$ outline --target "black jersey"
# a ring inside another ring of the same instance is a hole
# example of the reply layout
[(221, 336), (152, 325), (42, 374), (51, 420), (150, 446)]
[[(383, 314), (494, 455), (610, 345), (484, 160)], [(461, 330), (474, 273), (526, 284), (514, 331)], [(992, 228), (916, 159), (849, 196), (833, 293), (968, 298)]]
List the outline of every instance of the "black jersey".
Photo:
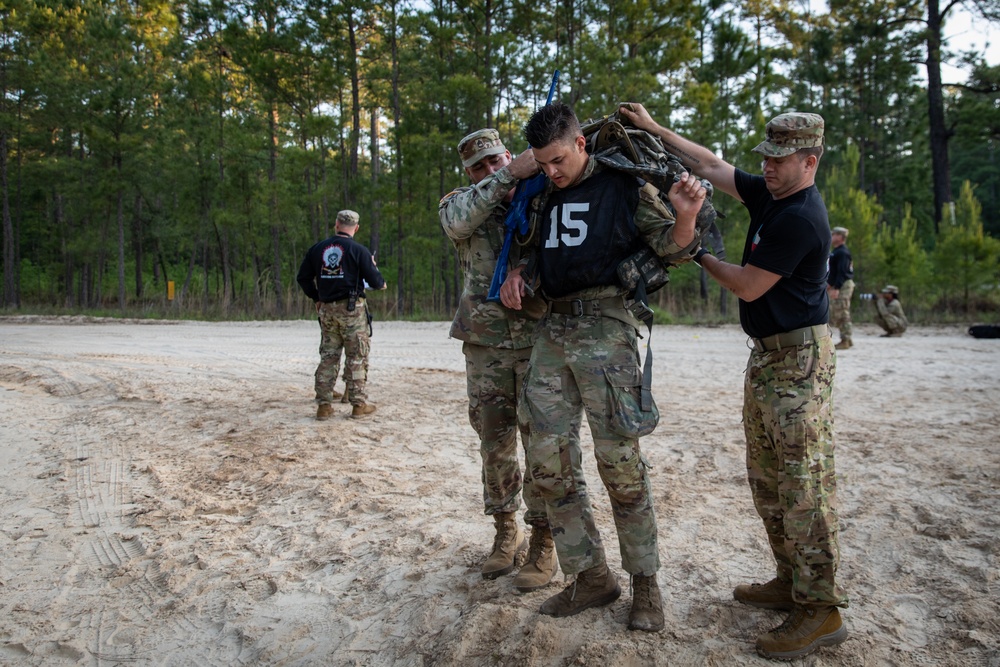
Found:
[(639, 244), (634, 217), (639, 200), (638, 183), (635, 177), (619, 171), (607, 169), (596, 171), (588, 178), (574, 186), (561, 190), (554, 190), (548, 195), (541, 222), (540, 272), (542, 288), (547, 297), (558, 298), (587, 288), (619, 284), (616, 270), (619, 263), (635, 250)]
[(353, 290), (357, 296), (364, 296), (365, 282), (373, 289), (381, 289), (385, 283), (374, 263), (372, 256), (366, 247), (354, 240), (348, 235), (338, 234), (312, 246), (301, 264), (297, 277), (297, 281), (307, 296), (315, 301), (331, 302), (347, 299)]
[(827, 323), (829, 306), (826, 289), (831, 239), (827, 210), (818, 189), (814, 185), (779, 200), (773, 199), (762, 176), (754, 176), (737, 169), (735, 175), (736, 188), (750, 214), (750, 225), (741, 264), (749, 264), (781, 276), (777, 283), (762, 296), (751, 302), (739, 301), (741, 325), (750, 337), (761, 338), (805, 327)]

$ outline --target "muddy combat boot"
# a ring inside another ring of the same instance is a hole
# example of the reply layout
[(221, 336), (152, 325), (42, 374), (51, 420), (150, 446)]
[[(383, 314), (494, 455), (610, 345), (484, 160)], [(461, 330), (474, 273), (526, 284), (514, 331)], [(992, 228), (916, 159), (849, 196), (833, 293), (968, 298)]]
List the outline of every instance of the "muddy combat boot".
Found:
[(632, 575), (632, 604), (629, 616), (628, 629), (633, 630), (640, 630), (650, 632), (658, 632), (664, 628), (664, 621), (661, 597), (655, 574), (650, 576)]
[(836, 349), (841, 350), (848, 349), (853, 346), (852, 340), (849, 338), (845, 338), (838, 342), (835, 346)]
[(549, 527), (540, 527), (536, 526), (532, 528), (526, 561), (514, 579), (513, 584), (516, 589), (521, 592), (530, 592), (541, 588), (547, 585), (555, 575), (558, 568), (553, 539)]
[(492, 552), (483, 565), (481, 572), (484, 579), (492, 580), (509, 573), (514, 570), (516, 557), (527, 550), (527, 540), (514, 512), (493, 514), (496, 530)]
[(539, 610), (541, 614), (557, 617), (571, 616), (590, 608), (609, 604), (620, 598), (621, 590), (615, 577), (610, 571), (605, 562), (577, 574), (574, 582), (557, 595), (551, 597), (542, 604)]
[(316, 416), (316, 420), (321, 421), (326, 421), (331, 417), (333, 412), (332, 407), (329, 403), (322, 403), (318, 405)]
[(744, 604), (759, 608), (791, 611), (794, 605), (790, 582), (783, 582), (776, 578), (764, 584), (741, 584), (734, 589), (733, 596), (735, 600)]
[(340, 402), (343, 404), (347, 404), (350, 402), (349, 397), (349, 391), (345, 386), (345, 390), (343, 394), (340, 398)]
[(374, 404), (367, 403), (353, 406), (351, 416), (353, 418), (361, 418), (375, 412), (377, 408)]
[(824, 646), (834, 646), (846, 640), (848, 634), (836, 607), (807, 607), (796, 605), (784, 623), (777, 628), (760, 636), (756, 643), (756, 650), (762, 657), (779, 660), (790, 660), (807, 655)]

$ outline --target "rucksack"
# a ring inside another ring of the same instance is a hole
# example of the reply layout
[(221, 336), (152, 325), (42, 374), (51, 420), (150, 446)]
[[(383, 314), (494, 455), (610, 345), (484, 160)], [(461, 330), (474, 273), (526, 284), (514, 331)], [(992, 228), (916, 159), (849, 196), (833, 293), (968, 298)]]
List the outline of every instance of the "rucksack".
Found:
[[(597, 162), (607, 167), (632, 174), (653, 187), (660, 203), (672, 214), (673, 208), (668, 197), (669, 190), (682, 174), (689, 172), (678, 158), (665, 149), (660, 138), (644, 130), (622, 123), (617, 112), (601, 118), (582, 123), (581, 130), (587, 142), (587, 149)], [(632, 295), (636, 295), (639, 275), (645, 279), (645, 294), (650, 294), (663, 287), (669, 280), (668, 272), (669, 266), (650, 250), (643, 249), (625, 261), (619, 269), (619, 278)], [(712, 201), (714, 189), (711, 183), (701, 179), (708, 195), (696, 220), (695, 235), (700, 245), (710, 247), (717, 258), (725, 259), (725, 252), (722, 236), (715, 220), (722, 215), (717, 212)]]

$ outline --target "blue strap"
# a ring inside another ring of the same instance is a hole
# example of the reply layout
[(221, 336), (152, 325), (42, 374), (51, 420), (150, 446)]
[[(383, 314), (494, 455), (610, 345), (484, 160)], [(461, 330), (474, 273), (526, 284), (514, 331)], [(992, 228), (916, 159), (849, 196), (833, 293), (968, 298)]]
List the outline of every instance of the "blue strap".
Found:
[(514, 198), (505, 218), (505, 238), (497, 260), (495, 271), (487, 297), (487, 301), (500, 301), (499, 290), (506, 278), (509, 253), (515, 233), (526, 235), (529, 229), (529, 223), (527, 213), (527, 208), (532, 198), (541, 192), (545, 188), (546, 178), (544, 174), (539, 174), (531, 178), (520, 182), (517, 187)]
[[(499, 290), (507, 276), (507, 266), (509, 254), (515, 232), (525, 236), (529, 230), (529, 223), (527, 215), (527, 208), (530, 200), (544, 189), (546, 180), (543, 172), (531, 178), (520, 182), (517, 186), (514, 197), (505, 219), (505, 236), (489, 291), (487, 297), (487, 301), (500, 302)], [(560, 72), (557, 68), (554, 72), (545, 105), (551, 104), (558, 86)]]

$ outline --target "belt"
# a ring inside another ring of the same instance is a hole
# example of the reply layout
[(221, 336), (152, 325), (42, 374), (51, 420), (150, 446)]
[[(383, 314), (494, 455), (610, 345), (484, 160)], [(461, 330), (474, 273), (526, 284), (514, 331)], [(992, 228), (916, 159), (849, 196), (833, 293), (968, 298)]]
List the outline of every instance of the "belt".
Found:
[(773, 351), (788, 347), (803, 345), (809, 342), (830, 336), (828, 324), (822, 324), (809, 327), (805, 327), (763, 338), (751, 338), (755, 350), (759, 352)]
[[(322, 303), (333, 304), (350, 301), (350, 297), (343, 297), (345, 298), (328, 301), (325, 301)], [(365, 301), (365, 297), (360, 296), (355, 299), (359, 302)]]
[(625, 307), (624, 297), (618, 296), (595, 300), (584, 300), (578, 299), (549, 302), (548, 312), (555, 314), (578, 316), (600, 316), (602, 313), (602, 309), (606, 310), (612, 308), (621, 308)]

